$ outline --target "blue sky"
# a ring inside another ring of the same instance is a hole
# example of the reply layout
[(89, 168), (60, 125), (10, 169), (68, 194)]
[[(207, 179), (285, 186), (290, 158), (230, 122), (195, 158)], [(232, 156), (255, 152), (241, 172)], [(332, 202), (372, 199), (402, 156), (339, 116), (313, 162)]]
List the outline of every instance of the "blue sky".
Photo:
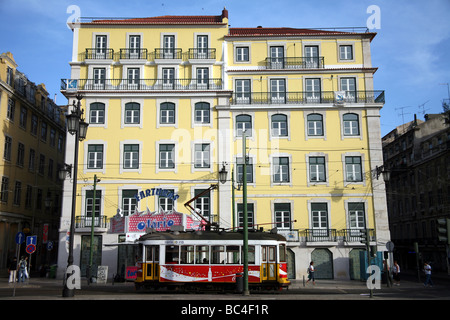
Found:
[(38, 84), (44, 83), (52, 98), (56, 94), (57, 104), (66, 104), (66, 99), (59, 93), (60, 79), (69, 77), (72, 42), (72, 33), (66, 23), (72, 12), (67, 13), (68, 6), (75, 5), (79, 7), (82, 17), (149, 17), (163, 15), (220, 15), (224, 6), (228, 9), (230, 27), (287, 27), (302, 28), (365, 27), (373, 12), (367, 13), (367, 8), (373, 4), (380, 8), (380, 28), (372, 30), (378, 33), (371, 45), (373, 65), (379, 68), (374, 77), (374, 90), (386, 90), (386, 103), (381, 112), (381, 125), (382, 135), (386, 134), (404, 121), (412, 121), (414, 113), (423, 120), (423, 113), (442, 113), (442, 99), (450, 97), (448, 86), (450, 82), (450, 0), (320, 0), (310, 1), (290, 0), (264, 1), (258, 0), (112, 0), (0, 0), (0, 52), (12, 52), (21, 72), (25, 73), (30, 80)]

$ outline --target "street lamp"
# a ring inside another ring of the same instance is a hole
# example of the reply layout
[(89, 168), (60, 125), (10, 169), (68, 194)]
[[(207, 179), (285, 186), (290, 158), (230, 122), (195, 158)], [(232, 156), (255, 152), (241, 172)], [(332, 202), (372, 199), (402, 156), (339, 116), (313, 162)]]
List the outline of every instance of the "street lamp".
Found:
[(221, 170), (219, 172), (219, 180), (223, 185), (227, 180), (227, 174), (228, 172), (226, 171), (225, 164), (223, 164), (223, 166)]
[[(72, 205), (70, 229), (68, 262), (67, 269), (73, 265), (74, 234), (75, 232), (75, 216), (76, 200), (77, 178), (78, 156), (79, 141), (83, 141), (86, 137), (88, 124), (82, 119), (83, 112), (81, 109), (81, 101), (83, 97), (80, 95), (76, 95), (77, 102), (73, 101), (73, 109), (71, 114), (67, 115), (67, 127), (70, 134), (75, 136), (74, 157), (73, 170), (72, 201)], [(66, 272), (64, 280), (64, 286), (62, 296), (65, 297), (74, 297), (74, 287), (67, 287), (67, 279), (72, 275)], [(65, 165), (64, 169), (60, 171), (59, 176), (62, 177), (69, 172), (70, 166)]]

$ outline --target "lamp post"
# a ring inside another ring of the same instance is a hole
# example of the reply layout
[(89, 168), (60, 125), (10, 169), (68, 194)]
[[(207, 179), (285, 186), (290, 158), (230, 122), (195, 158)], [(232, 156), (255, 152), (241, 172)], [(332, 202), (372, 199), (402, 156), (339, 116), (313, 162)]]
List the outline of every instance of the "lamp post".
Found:
[[(68, 263), (67, 268), (73, 264), (74, 233), (75, 231), (75, 219), (76, 199), (77, 179), (78, 153), (79, 141), (85, 140), (88, 125), (82, 117), (83, 112), (81, 109), (81, 102), (82, 96), (80, 95), (76, 95), (77, 103), (73, 102), (73, 109), (71, 114), (67, 115), (67, 127), (70, 134), (75, 136), (74, 157), (74, 162), (72, 167), (73, 171), (72, 177), (73, 181), (72, 192), (72, 206), (70, 227), (69, 244)], [(66, 272), (64, 280), (64, 286), (62, 296), (65, 297), (74, 297), (74, 289), (67, 286), (67, 280), (71, 275)], [(66, 165), (64, 169), (68, 169)], [(60, 174), (61, 177), (64, 174)]]

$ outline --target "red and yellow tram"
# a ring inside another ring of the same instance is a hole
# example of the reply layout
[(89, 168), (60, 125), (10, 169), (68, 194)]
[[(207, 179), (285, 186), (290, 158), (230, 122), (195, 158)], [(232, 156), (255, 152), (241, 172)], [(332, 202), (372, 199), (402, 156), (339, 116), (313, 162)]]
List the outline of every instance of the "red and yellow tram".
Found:
[[(149, 233), (143, 236), (138, 241), (139, 247), (138, 270), (135, 285), (137, 289), (154, 289), (175, 287), (188, 290), (234, 290), (236, 286), (236, 276), (243, 272), (243, 236), (242, 232), (206, 231), (172, 231)], [(286, 250), (286, 239), (281, 235), (274, 233), (256, 231), (248, 233), (248, 279), (249, 289), (279, 289), (288, 287), (290, 283), (287, 277)]]

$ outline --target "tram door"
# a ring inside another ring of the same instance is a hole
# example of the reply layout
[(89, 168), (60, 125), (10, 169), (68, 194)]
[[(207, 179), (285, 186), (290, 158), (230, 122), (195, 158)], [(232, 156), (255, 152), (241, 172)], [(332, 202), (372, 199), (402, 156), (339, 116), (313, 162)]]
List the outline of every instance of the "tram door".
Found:
[(146, 262), (145, 279), (148, 280), (157, 280), (159, 277), (159, 246), (146, 246)]
[(276, 280), (277, 273), (276, 264), (276, 246), (261, 246), (261, 267), (262, 271), (261, 278), (262, 281), (267, 281)]

